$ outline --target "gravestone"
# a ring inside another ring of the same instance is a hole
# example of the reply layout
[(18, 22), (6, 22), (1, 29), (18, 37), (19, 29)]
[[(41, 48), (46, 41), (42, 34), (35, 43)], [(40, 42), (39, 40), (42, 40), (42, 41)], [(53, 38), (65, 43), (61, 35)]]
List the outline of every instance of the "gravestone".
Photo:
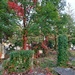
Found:
[(75, 61), (75, 57), (70, 57), (70, 61)]
[(66, 68), (57, 67), (53, 69), (55, 70), (54, 71), (58, 73), (58, 75), (75, 75), (75, 70), (74, 70), (70, 68)]

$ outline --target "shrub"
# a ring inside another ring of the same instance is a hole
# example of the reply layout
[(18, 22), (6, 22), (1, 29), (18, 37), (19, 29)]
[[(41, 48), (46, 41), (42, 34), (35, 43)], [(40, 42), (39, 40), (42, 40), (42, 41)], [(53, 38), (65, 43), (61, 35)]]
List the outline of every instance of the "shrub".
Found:
[(23, 50), (19, 51), (15, 51), (10, 53), (10, 57), (9, 60), (4, 61), (3, 66), (5, 71), (6, 69), (8, 73), (19, 72), (24, 72), (30, 69), (32, 67), (31, 63), (32, 65), (31, 61), (32, 63), (32, 57), (34, 52), (31, 50)]
[(68, 39), (66, 35), (59, 35), (58, 40), (58, 58), (57, 62), (58, 66), (65, 66), (63, 67), (67, 66), (68, 60), (69, 59), (68, 56)]

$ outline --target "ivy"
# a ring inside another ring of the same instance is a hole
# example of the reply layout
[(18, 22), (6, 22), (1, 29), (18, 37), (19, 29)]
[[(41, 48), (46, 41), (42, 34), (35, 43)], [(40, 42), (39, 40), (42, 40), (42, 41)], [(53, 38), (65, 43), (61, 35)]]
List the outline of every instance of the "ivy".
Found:
[(66, 35), (59, 35), (58, 40), (58, 61), (57, 62), (58, 66), (65, 66), (63, 67), (67, 66), (68, 60), (68, 37), (67, 39)]

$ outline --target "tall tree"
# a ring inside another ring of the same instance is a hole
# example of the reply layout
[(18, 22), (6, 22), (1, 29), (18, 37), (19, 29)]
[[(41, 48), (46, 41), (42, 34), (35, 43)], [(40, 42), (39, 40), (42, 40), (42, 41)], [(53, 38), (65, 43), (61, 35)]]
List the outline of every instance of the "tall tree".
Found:
[(29, 32), (35, 34), (35, 35), (39, 35), (41, 30), (41, 34), (43, 34), (45, 36), (49, 34), (54, 34), (55, 36), (55, 42), (56, 40), (56, 35), (57, 35), (59, 31), (58, 30), (62, 31), (59, 29), (64, 25), (60, 24), (62, 23), (63, 16), (62, 18), (63, 14), (61, 14), (61, 11), (64, 10), (65, 2), (65, 0), (55, 0), (57, 1), (53, 0), (42, 0), (41, 5), (38, 4), (35, 10), (37, 11), (35, 12), (37, 13), (33, 14), (32, 21), (30, 23)]
[(13, 0), (9, 1), (8, 2), (8, 6), (16, 12), (19, 17), (23, 20), (23, 49), (25, 50), (26, 49), (27, 37), (28, 31), (27, 31), (29, 20), (30, 22), (31, 13), (31, 9), (32, 11), (35, 6), (37, 1), (38, 0), (29, 0), (23, 1), (25, 0), (21, 1), (23, 0), (17, 0), (11, 1)]
[(66, 12), (67, 16), (66, 14), (67, 21), (66, 19), (67, 23), (66, 27), (68, 32), (67, 33), (68, 35), (73, 36), (73, 33), (75, 33), (74, 29), (75, 27), (74, 15), (74, 11), (69, 3), (68, 4), (66, 8)]
[[(58, 19), (61, 15), (60, 16), (61, 11), (63, 8), (65, 4), (65, 1), (61, 0), (55, 0), (57, 1), (51, 0), (41, 0), (41, 2), (39, 5), (39, 0), (37, 4), (36, 3), (37, 0), (24, 1), (24, 0), (23, 1), (19, 0), (14, 0), (16, 4), (17, 3), (20, 3), (20, 6), (23, 10), (24, 8), (24, 11), (22, 10), (24, 14), (23, 14), (19, 16), (24, 16), (22, 17), (23, 21), (24, 29), (24, 34), (23, 38), (24, 40), (24, 44), (23, 48), (25, 49), (26, 40), (25, 39), (28, 34), (27, 32), (34, 33), (32, 34), (39, 35), (40, 33), (40, 31), (43, 35), (52, 34), (54, 26), (55, 28), (57, 24), (55, 23), (59, 20)], [(34, 15), (33, 13), (31, 17), (30, 11), (33, 10), (32, 12), (34, 13)], [(14, 10), (18, 8), (13, 8)], [(28, 21), (29, 24), (27, 24)], [(14, 5), (16, 5), (15, 3)], [(19, 11), (18, 9), (17, 11)], [(20, 12), (19, 14), (21, 14)], [(35, 7), (37, 8), (34, 8)]]
[(40, 29), (41, 31), (41, 33), (45, 35), (47, 34), (45, 33), (50, 33), (51, 31), (51, 27), (52, 23), (54, 23), (55, 18), (56, 18), (58, 13), (54, 5), (51, 1), (46, 2), (44, 1), (46, 0), (42, 1), (40, 7), (38, 4), (35, 10), (37, 12), (33, 14), (33, 16), (30, 27), (29, 28), (30, 31), (35, 34), (38, 35), (40, 34)]

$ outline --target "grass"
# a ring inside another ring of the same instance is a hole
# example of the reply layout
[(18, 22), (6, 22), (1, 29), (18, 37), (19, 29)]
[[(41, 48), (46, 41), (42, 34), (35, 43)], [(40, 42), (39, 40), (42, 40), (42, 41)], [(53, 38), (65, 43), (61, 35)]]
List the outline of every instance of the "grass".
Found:
[(75, 57), (75, 51), (71, 50), (72, 51), (69, 51), (71, 56), (74, 57)]
[(2, 75), (2, 71), (0, 71), (0, 75)]
[(46, 58), (40, 62), (40, 66), (43, 68), (49, 67), (47, 68), (55, 67), (56, 66), (54, 62), (54, 61), (51, 60), (47, 58)]
[(75, 67), (75, 61), (70, 62), (73, 64), (71, 65)]

